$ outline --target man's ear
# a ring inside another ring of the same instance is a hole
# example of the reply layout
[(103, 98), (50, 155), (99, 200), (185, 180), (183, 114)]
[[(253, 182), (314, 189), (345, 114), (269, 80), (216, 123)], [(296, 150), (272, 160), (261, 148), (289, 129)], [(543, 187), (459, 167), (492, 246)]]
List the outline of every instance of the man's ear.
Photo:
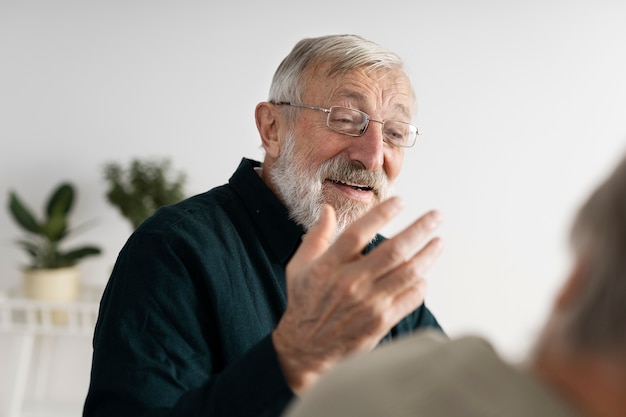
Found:
[(262, 145), (265, 150), (267, 155), (275, 159), (279, 156), (281, 143), (279, 131), (284, 120), (278, 112), (277, 106), (268, 102), (261, 102), (256, 106), (255, 115), (256, 124), (262, 141)]
[(577, 303), (577, 299), (584, 290), (586, 283), (588, 271), (587, 265), (585, 261), (578, 256), (573, 266), (568, 278), (560, 290), (556, 298), (554, 309), (557, 310), (563, 310), (567, 309), (572, 305)]

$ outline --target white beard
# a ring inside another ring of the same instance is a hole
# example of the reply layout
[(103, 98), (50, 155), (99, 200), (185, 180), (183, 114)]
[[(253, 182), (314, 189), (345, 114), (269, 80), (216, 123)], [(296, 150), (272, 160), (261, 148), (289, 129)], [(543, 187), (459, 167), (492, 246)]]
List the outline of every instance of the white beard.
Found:
[[(281, 152), (274, 165), (271, 172), (272, 180), (289, 212), (291, 218), (307, 230), (318, 220), (323, 203), (329, 203), (335, 208), (337, 219), (336, 237), (351, 223), (373, 207), (392, 195), (393, 190), (383, 170), (367, 171), (356, 164), (338, 157), (328, 160), (321, 164), (317, 170), (313, 169), (308, 161), (298, 157), (295, 152), (295, 139), (292, 133), (287, 133)], [(324, 190), (324, 181), (330, 178), (341, 181), (368, 185), (374, 189), (374, 200), (368, 204), (345, 198), (338, 198), (332, 191)]]

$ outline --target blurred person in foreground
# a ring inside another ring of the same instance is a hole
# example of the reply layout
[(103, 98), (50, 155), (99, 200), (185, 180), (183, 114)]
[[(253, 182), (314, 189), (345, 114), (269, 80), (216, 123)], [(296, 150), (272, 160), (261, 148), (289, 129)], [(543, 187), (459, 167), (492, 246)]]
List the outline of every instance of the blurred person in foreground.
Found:
[(574, 251), (571, 271), (555, 299), (553, 308), (532, 353), (524, 364), (509, 364), (501, 359), (486, 340), (473, 335), (451, 340), (425, 331), (383, 347), (367, 356), (357, 355), (346, 360), (325, 377), (285, 414), (289, 417), (338, 417), (499, 416), (551, 416), (626, 417), (626, 158), (606, 181), (600, 185), (580, 209), (571, 229), (571, 245)]
[[(442, 329), (424, 302), (424, 275), (441, 250), (440, 239), (430, 237), (440, 220), (439, 212), (429, 212), (388, 240), (377, 232), (399, 212), (403, 202), (392, 196), (392, 186), (400, 172), (405, 152), (414, 145), (419, 131), (412, 123), (416, 101), (401, 58), (376, 44), (354, 35), (338, 35), (301, 40), (275, 71), (268, 101), (257, 104), (255, 117), (265, 155), (262, 163), (244, 158), (227, 184), (160, 210), (138, 227), (121, 251), (104, 293), (95, 332), (91, 381), (84, 409), (84, 417), (217, 416), (278, 416), (294, 395), (300, 395), (350, 353), (370, 351), (380, 344), (420, 328)], [(215, 146), (233, 137), (215, 139)]]

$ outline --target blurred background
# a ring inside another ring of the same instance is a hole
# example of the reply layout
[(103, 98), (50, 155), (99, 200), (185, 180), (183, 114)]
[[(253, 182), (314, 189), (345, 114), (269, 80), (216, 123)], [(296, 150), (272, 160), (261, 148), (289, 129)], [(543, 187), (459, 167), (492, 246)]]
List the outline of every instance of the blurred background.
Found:
[[(126, 164), (133, 158), (170, 158), (174, 169), (186, 172), (186, 193), (190, 196), (226, 182), (242, 157), (263, 158), (253, 116), (255, 104), (266, 99), (271, 78), (280, 61), (301, 38), (336, 33), (357, 33), (400, 54), (404, 59), (418, 98), (417, 124), (424, 133), (407, 153), (397, 189), (408, 207), (384, 232), (389, 235), (433, 207), (443, 211), (446, 220), (438, 233), (445, 239), (446, 250), (429, 274), (427, 303), (450, 336), (476, 332), (487, 336), (504, 357), (522, 361), (570, 264), (566, 233), (576, 208), (626, 150), (626, 3), (619, 0), (437, 1), (352, 1), (318, 0), (314, 2), (232, 0), (228, 2), (139, 0), (78, 1), (0, 0), (0, 199), (0, 290), (18, 287), (25, 254), (13, 243), (22, 234), (6, 210), (9, 191), (14, 190), (40, 213), (51, 190), (62, 181), (73, 181), (78, 195), (71, 222), (93, 221), (93, 227), (75, 236), (75, 243), (93, 243), (103, 247), (103, 254), (81, 263), (84, 284), (104, 286), (118, 252), (133, 229), (105, 197), (104, 165), (110, 161)], [(49, 393), (61, 400), (80, 404), (87, 388), (91, 349), (89, 337), (60, 339), (54, 344)], [(0, 404), (5, 404), (19, 347), (11, 333), (0, 335), (0, 375)]]

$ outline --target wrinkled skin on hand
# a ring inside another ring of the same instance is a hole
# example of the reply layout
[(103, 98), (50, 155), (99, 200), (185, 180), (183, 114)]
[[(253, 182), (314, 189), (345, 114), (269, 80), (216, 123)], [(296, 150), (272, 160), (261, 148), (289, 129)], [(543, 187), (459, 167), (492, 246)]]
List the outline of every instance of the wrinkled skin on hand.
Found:
[(272, 336), (277, 354), (288, 383), (296, 394), (300, 394), (315, 383), (319, 377), (348, 355), (372, 350), (385, 335), (403, 318), (423, 303), (425, 284), (424, 275), (442, 251), (442, 242), (431, 234), (441, 221), (441, 215), (436, 211), (428, 212), (395, 236), (385, 241), (365, 256), (361, 252), (375, 234), (399, 212), (403, 205), (399, 198), (393, 197), (380, 204), (350, 226), (332, 243), (336, 222), (334, 210), (330, 205), (324, 206), (319, 220), (306, 234), (300, 247), (286, 268), (288, 300), (287, 308)]

